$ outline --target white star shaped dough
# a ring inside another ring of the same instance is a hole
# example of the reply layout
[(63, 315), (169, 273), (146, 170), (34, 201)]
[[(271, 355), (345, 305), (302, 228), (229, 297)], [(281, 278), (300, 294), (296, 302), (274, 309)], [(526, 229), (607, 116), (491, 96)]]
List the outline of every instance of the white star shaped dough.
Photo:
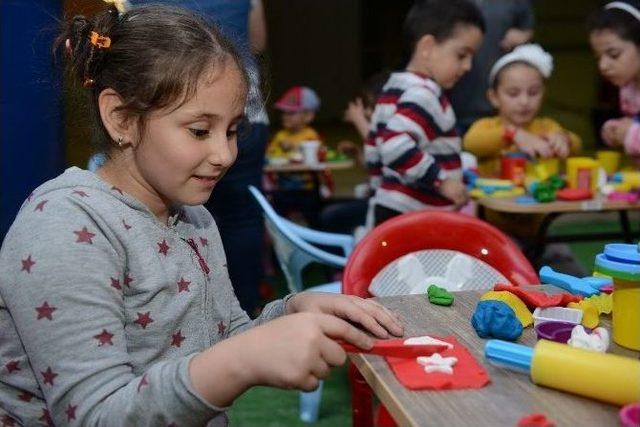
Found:
[(426, 373), (433, 373), (437, 372), (451, 375), (453, 372), (453, 366), (457, 363), (458, 359), (455, 357), (443, 357), (438, 353), (436, 353), (431, 356), (421, 356), (417, 358), (417, 363), (423, 366)]

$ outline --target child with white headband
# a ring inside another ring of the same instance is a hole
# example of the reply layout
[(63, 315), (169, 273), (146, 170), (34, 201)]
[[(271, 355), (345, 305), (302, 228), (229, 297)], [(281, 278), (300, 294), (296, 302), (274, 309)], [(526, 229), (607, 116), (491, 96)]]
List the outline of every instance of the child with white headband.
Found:
[(579, 151), (582, 142), (578, 136), (566, 130), (554, 120), (546, 117), (538, 117), (544, 94), (546, 79), (550, 77), (553, 67), (553, 58), (537, 44), (528, 44), (517, 47), (511, 52), (503, 56), (495, 63), (490, 72), (488, 98), (497, 111), (497, 116), (480, 119), (472, 125), (464, 138), (464, 149), (476, 155), (480, 161), (479, 168), (482, 173), (493, 174), (498, 171), (499, 159), (504, 152), (521, 151), (533, 158), (540, 157), (546, 158), (553, 157), (565, 158), (571, 153)]
[(636, 163), (640, 165), (640, 125), (639, 121), (640, 105), (640, 1), (614, 1), (607, 4), (592, 17), (590, 24), (590, 42), (598, 61), (598, 67), (601, 75), (619, 88), (620, 108), (625, 117), (608, 120), (601, 129), (601, 136), (605, 143), (611, 146), (622, 146), (626, 153), (635, 157)]

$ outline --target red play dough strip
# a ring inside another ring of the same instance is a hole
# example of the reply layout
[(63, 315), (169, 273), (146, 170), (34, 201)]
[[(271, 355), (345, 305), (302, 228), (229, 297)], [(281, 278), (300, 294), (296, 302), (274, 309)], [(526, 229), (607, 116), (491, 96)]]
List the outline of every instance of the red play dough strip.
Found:
[(489, 376), (485, 370), (475, 359), (468, 350), (464, 347), (452, 336), (444, 337), (433, 337), (452, 344), (453, 348), (440, 353), (442, 357), (456, 357), (458, 361), (453, 368), (453, 374), (433, 373), (426, 373), (423, 366), (419, 365), (415, 359), (408, 359), (385, 357), (386, 360), (399, 382), (409, 389), (414, 390), (435, 390), (481, 388), (490, 382)]
[(541, 307), (543, 308), (555, 306), (565, 306), (570, 302), (578, 302), (582, 300), (582, 296), (567, 294), (569, 293), (551, 294), (547, 294), (540, 291), (526, 290), (520, 287), (506, 284), (498, 284), (494, 286), (494, 291), (507, 291), (512, 293), (519, 297), (529, 308)]

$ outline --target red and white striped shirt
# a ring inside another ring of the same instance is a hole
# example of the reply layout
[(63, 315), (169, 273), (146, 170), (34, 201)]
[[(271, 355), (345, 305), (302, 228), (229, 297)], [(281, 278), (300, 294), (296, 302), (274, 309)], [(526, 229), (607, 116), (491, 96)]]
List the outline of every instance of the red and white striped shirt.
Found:
[(402, 212), (412, 211), (427, 208), (451, 206), (451, 202), (438, 192), (438, 183), (445, 179), (462, 179), (460, 154), (461, 150), (461, 140), (455, 128), (455, 114), (448, 99), (438, 84), (425, 76), (406, 71), (391, 74), (378, 99), (371, 121), (370, 133), (365, 146), (365, 157), (372, 187), (376, 189), (372, 203)]

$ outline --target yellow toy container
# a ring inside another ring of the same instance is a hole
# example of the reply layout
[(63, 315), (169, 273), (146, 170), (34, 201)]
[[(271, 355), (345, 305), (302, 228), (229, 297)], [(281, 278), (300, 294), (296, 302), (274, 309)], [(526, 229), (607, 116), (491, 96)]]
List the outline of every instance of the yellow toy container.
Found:
[(621, 153), (617, 151), (607, 150), (601, 151), (596, 151), (596, 158), (605, 171), (609, 176), (613, 174), (618, 171), (620, 163), (621, 157)]
[(612, 298), (612, 337), (617, 344), (640, 352), (640, 246), (631, 244), (607, 244), (603, 253), (597, 255), (595, 262), (595, 271), (600, 274), (606, 275), (612, 278), (614, 282), (614, 290)]
[(591, 158), (585, 157), (572, 157), (567, 160), (566, 170), (567, 182), (569, 188), (588, 189), (593, 191), (597, 190), (598, 182), (598, 170), (600, 166), (599, 162)]

